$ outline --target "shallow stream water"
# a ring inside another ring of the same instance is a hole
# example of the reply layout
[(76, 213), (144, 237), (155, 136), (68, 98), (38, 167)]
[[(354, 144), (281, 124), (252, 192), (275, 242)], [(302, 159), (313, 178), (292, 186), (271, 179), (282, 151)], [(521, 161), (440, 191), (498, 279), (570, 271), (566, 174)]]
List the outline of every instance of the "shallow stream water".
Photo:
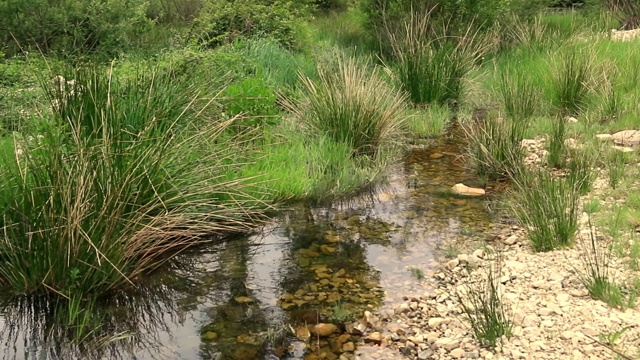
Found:
[[(382, 311), (389, 309), (404, 296), (421, 295), (432, 290), (429, 282), (418, 278), (432, 269), (444, 243), (470, 248), (489, 237), (494, 225), (487, 198), (462, 198), (450, 195), (448, 190), (459, 181), (470, 186), (480, 186), (473, 173), (465, 168), (458, 140), (448, 137), (425, 149), (415, 149), (393, 170), (388, 183), (373, 194), (326, 207), (296, 206), (285, 212), (256, 235), (186, 251), (142, 281), (136, 294), (121, 294), (106, 310), (112, 320), (109, 333), (122, 335), (123, 339), (100, 347), (91, 357), (112, 359), (303, 359), (305, 346), (289, 330), (299, 331), (301, 325), (322, 322), (347, 322), (365, 310)], [(26, 300), (22, 303), (7, 303), (0, 314), (0, 353), (4, 359), (50, 359), (65, 358), (65, 344), (59, 342), (45, 343), (41, 339), (45, 322), (37, 317), (44, 313), (41, 308)], [(316, 351), (332, 352), (333, 343), (329, 341)]]

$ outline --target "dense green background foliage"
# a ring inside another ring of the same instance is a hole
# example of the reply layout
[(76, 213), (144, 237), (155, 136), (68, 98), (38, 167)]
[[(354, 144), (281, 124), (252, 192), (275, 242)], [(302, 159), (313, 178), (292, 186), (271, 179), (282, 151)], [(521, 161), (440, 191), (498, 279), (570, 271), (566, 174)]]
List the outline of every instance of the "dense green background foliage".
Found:
[(63, 0), (58, 1), (38, 0), (7, 0), (0, 2), (0, 39), (10, 54), (22, 49), (36, 48), (43, 52), (56, 51), (73, 53), (97, 50), (115, 52), (133, 48), (138, 38), (151, 28), (152, 22), (147, 19), (146, 14), (148, 3), (143, 0), (91, 0), (85, 1)]

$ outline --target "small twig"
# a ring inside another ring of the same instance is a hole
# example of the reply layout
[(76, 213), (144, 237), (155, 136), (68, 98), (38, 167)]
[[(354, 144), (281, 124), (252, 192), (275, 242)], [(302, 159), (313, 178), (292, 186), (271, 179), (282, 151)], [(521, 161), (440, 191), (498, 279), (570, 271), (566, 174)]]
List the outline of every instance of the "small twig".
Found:
[(626, 360), (634, 360), (633, 358), (626, 354), (616, 349), (611, 345), (600, 341), (596, 339), (591, 336), (585, 334), (585, 336), (593, 341), (593, 342), (598, 344), (608, 349), (616, 354)]

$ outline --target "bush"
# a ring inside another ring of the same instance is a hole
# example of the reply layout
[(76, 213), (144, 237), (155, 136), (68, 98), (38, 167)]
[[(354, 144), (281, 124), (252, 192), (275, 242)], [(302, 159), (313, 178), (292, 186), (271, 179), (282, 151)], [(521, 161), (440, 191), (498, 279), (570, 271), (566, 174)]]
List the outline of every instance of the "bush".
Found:
[(0, 2), (0, 39), (10, 55), (21, 49), (37, 48), (39, 51), (46, 52), (54, 51), (72, 53), (100, 50), (114, 53), (134, 47), (139, 36), (151, 28), (151, 22), (146, 18), (147, 2), (143, 0), (92, 0), (84, 1), (62, 0), (53, 2), (45, 0), (8, 0)]
[(511, 11), (509, 0), (362, 0), (359, 5), (365, 15), (366, 25), (371, 31), (376, 31), (385, 27), (395, 27), (405, 19), (407, 15), (414, 11), (431, 11), (435, 23), (439, 26), (447, 24), (452, 34), (463, 34), (473, 24), (474, 28), (481, 28), (486, 29), (490, 28), (502, 17)]
[(405, 97), (400, 91), (389, 85), (382, 79), (377, 69), (370, 69), (366, 64), (360, 65), (351, 59), (339, 59), (337, 70), (330, 66), (319, 69), (319, 81), (314, 81), (306, 77), (301, 78), (304, 88), (300, 101), (291, 101), (286, 105), (303, 123), (307, 130), (317, 136), (327, 136), (337, 142), (347, 144), (355, 155), (364, 155), (375, 156), (399, 132), (406, 117), (405, 108)]
[(208, 48), (214, 48), (224, 44), (232, 42), (240, 38), (251, 38), (256, 36), (272, 38), (287, 48), (296, 48), (302, 46), (301, 40), (303, 23), (307, 10), (305, 6), (299, 6), (295, 2), (286, 0), (239, 0), (235, 1), (227, 0), (210, 0), (205, 3), (199, 16), (195, 20), (193, 32), (196, 37), (196, 43)]

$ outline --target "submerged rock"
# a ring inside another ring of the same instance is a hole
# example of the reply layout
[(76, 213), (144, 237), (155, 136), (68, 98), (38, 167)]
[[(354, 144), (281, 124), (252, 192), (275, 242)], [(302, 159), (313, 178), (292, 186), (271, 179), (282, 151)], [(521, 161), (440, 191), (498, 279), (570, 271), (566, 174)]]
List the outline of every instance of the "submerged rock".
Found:
[(239, 296), (234, 298), (235, 301), (240, 304), (244, 304), (253, 303), (254, 301), (255, 300), (251, 298), (246, 296)]
[(455, 185), (450, 189), (456, 194), (466, 196), (480, 196), (485, 195), (485, 190), (480, 188), (475, 188), (469, 187), (461, 183), (459, 183)]
[(210, 341), (216, 341), (218, 338), (218, 334), (215, 332), (212, 331), (208, 331), (201, 335), (201, 339), (203, 340)]
[(324, 337), (330, 336), (338, 330), (337, 326), (333, 324), (321, 323), (319, 323), (311, 328), (310, 332), (314, 335)]

